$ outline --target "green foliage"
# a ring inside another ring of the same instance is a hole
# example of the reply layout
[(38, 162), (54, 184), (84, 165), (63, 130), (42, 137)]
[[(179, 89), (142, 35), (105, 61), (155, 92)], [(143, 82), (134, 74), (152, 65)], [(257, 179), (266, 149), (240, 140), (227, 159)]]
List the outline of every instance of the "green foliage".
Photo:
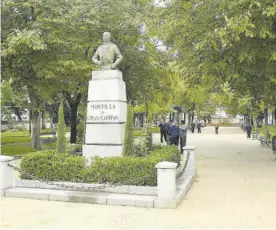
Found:
[(67, 149), (67, 152), (73, 155), (81, 155), (82, 153), (82, 144), (72, 144), (74, 145), (70, 145)]
[(85, 133), (85, 119), (81, 119), (81, 120), (77, 126), (77, 143), (84, 143)]
[[(276, 6), (274, 1), (261, 0), (257, 1), (246, 0), (230, 2), (226, 0), (186, 1), (176, 0), (169, 8), (163, 9), (158, 8), (158, 16), (155, 21), (162, 21), (156, 26), (152, 26), (153, 30), (161, 39), (166, 39), (165, 43), (172, 48), (172, 52), (181, 51), (176, 59), (183, 71), (183, 76), (196, 94), (210, 95), (210, 93), (214, 93), (219, 100), (219, 104), (225, 106), (232, 115), (238, 112), (251, 114), (261, 109), (262, 102), (269, 107), (274, 106), (276, 94), (275, 88), (276, 84), (275, 54), (276, 50), (275, 41), (276, 37), (275, 22), (275, 18)], [(203, 91), (204, 86), (208, 86), (210, 92)], [(225, 84), (228, 84), (228, 90), (225, 92)], [(195, 90), (196, 85), (200, 87), (200, 90)], [(198, 99), (199, 95), (195, 97)]]
[(61, 153), (64, 153), (66, 150), (66, 128), (64, 118), (63, 108), (63, 104), (61, 103), (59, 107), (58, 116), (57, 136), (57, 151)]
[(92, 183), (115, 183), (127, 181), (129, 182), (123, 184), (140, 185), (149, 185), (154, 186), (157, 182), (157, 175), (155, 166), (158, 162), (163, 161), (169, 161), (178, 163), (179, 166), (181, 155), (177, 147), (173, 146), (167, 146), (161, 149), (157, 149), (150, 154), (146, 157), (129, 157), (101, 158), (96, 158), (93, 164), (88, 171), (88, 176), (87, 180)]
[(134, 138), (133, 131), (134, 127), (133, 122), (133, 110), (131, 105), (129, 103), (127, 110), (127, 120), (125, 126), (125, 137), (123, 151), (123, 156), (129, 156), (133, 155), (134, 147)]
[[(179, 166), (180, 164), (181, 155), (177, 147), (173, 146), (167, 146), (162, 148), (158, 148), (146, 157), (130, 157), (94, 158), (92, 165), (87, 169), (85, 158), (64, 153), (63, 155), (54, 150), (50, 151), (50, 150), (33, 153), (31, 153), (23, 157), (20, 167), (25, 171), (42, 179), (52, 181), (67, 181), (93, 183), (120, 183), (132, 185), (149, 185), (154, 186), (157, 182), (157, 175), (155, 165), (161, 161), (169, 161), (178, 163)], [(20, 175), (22, 179), (31, 179), (24, 175)]]
[[(276, 136), (276, 126), (269, 125), (267, 128), (268, 128), (269, 132), (270, 135), (271, 133), (271, 141), (272, 139), (272, 138), (275, 134)], [(261, 136), (265, 138), (266, 136), (266, 131), (264, 125), (260, 128), (258, 128), (258, 132), (260, 135)], [(255, 127), (253, 127), (252, 132), (255, 132)]]
[(153, 140), (152, 133), (152, 127), (151, 123), (152, 119), (152, 113), (150, 113), (148, 117), (148, 120), (145, 126), (144, 133), (145, 131), (145, 140), (146, 150), (146, 154), (150, 153), (152, 149), (152, 144)]
[[(83, 176), (85, 172), (85, 158), (74, 156), (64, 153), (60, 154), (57, 150), (47, 150), (39, 152), (31, 153), (23, 157), (20, 164), (20, 168), (25, 171), (42, 179), (52, 181), (70, 181), (79, 182), (83, 181)], [(32, 179), (22, 173), (21, 179)]]

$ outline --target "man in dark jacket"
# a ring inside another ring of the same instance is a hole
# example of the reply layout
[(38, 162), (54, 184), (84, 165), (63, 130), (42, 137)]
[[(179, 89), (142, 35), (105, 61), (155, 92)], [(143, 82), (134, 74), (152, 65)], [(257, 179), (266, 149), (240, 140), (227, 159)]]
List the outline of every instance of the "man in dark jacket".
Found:
[(166, 126), (163, 120), (161, 120), (160, 123), (159, 128), (160, 126), (160, 133), (161, 139), (161, 143), (163, 143), (163, 136), (165, 140), (167, 143), (167, 133)]
[(183, 152), (183, 147), (186, 146), (187, 131), (187, 127), (184, 122), (184, 120), (181, 120), (181, 126), (179, 128), (180, 144), (180, 150), (182, 154)]
[(173, 122), (172, 126), (170, 126), (168, 134), (169, 134), (170, 138), (170, 143), (171, 145), (175, 145), (178, 146), (179, 142), (179, 127), (177, 126), (175, 122)]
[(250, 123), (246, 126), (247, 136), (247, 138), (250, 138), (251, 136), (252, 127)]
[(217, 124), (215, 127), (215, 133), (218, 134), (219, 125)]
[(201, 123), (199, 121), (197, 125), (198, 133), (201, 133)]
[(192, 123), (191, 126), (191, 132), (194, 133), (195, 125), (195, 123)]

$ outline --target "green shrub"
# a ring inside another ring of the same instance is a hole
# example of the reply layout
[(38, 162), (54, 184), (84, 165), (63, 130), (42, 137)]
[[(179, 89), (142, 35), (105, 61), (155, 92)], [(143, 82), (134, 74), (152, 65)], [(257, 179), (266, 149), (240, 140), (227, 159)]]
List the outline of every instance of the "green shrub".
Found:
[(86, 182), (91, 183), (113, 183), (111, 184), (123, 182), (123, 184), (138, 185), (156, 185), (156, 171), (155, 166), (157, 162), (158, 164), (158, 159), (152, 158), (150, 159), (142, 157), (141, 158), (131, 157), (114, 157), (112, 158), (95, 158), (91, 167), (87, 171), (86, 177)]
[[(175, 162), (180, 165), (181, 154), (176, 146), (166, 146), (162, 148), (154, 150), (151, 154), (145, 157), (123, 157), (101, 158), (98, 157), (94, 158), (92, 165), (87, 169), (85, 158), (79, 156), (75, 156), (65, 153), (61, 154), (54, 150), (50, 150), (31, 153), (23, 157), (21, 163), (21, 168), (25, 171), (42, 179), (50, 181), (67, 181), (93, 183), (119, 183), (133, 185), (156, 185), (157, 181), (157, 174), (155, 166), (159, 161), (166, 161)], [(25, 175), (21, 175), (21, 179), (32, 179)]]
[[(86, 166), (85, 158), (75, 156), (65, 153), (60, 154), (57, 150), (45, 150), (40, 152), (30, 153), (27, 155), (23, 156), (20, 166), (22, 170), (38, 177), (41, 179), (51, 181), (62, 181), (83, 182), (83, 175), (85, 174)], [(27, 175), (21, 174), (20, 179), (31, 179)]]
[(146, 147), (147, 155), (152, 149), (152, 145), (153, 139), (151, 120), (152, 122), (152, 113), (149, 113), (147, 123), (145, 127), (146, 139), (145, 138), (146, 142)]
[(134, 141), (133, 132), (134, 128), (133, 123), (133, 112), (132, 107), (129, 103), (127, 110), (127, 120), (125, 126), (125, 134), (123, 150), (123, 156), (128, 156), (133, 155), (134, 149)]
[(77, 143), (79, 143), (84, 144), (85, 138), (85, 124), (86, 120), (82, 118), (81, 117), (80, 121), (77, 126)]
[(58, 116), (57, 136), (57, 151), (61, 153), (64, 153), (66, 150), (66, 127), (64, 119), (63, 104), (61, 103), (59, 107)]
[(82, 144), (73, 144), (75, 145), (70, 145), (67, 149), (68, 153), (72, 154), (73, 155), (82, 155)]
[(149, 154), (148, 153), (146, 150), (146, 144), (145, 137), (140, 137), (138, 144), (135, 144), (134, 147), (133, 152), (134, 150), (134, 156), (137, 157), (143, 157)]

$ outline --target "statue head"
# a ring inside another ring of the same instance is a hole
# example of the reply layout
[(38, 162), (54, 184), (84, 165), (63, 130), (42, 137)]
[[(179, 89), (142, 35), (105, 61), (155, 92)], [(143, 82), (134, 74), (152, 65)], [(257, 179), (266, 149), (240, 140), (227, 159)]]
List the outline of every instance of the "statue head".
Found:
[(110, 42), (110, 36), (111, 38), (110, 32), (104, 32), (103, 35), (103, 42)]

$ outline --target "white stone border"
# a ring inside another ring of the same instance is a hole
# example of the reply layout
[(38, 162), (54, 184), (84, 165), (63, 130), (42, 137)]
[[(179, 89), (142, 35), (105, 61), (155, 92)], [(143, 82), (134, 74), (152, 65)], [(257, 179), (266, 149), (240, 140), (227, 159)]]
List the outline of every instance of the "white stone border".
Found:
[[(91, 188), (95, 188), (94, 192), (99, 192), (118, 193), (122, 194), (141, 195), (149, 195), (156, 196), (157, 194), (157, 186), (135, 186), (131, 185), (113, 186), (111, 184), (110, 188), (107, 184), (107, 187), (102, 189), (95, 189), (98, 187), (104, 185), (102, 184), (90, 184), (86, 183), (64, 182), (53, 182), (51, 183), (57, 184), (61, 184), (69, 186), (86, 187)], [(33, 188), (44, 189), (65, 190), (70, 190), (69, 188), (67, 189), (57, 185), (50, 185), (39, 181), (33, 180), (17, 180), (16, 179), (14, 187), (25, 188)]]
[[(184, 174), (176, 180), (177, 172), (176, 168), (177, 164), (172, 162), (161, 162), (156, 165), (157, 171), (157, 187), (145, 186), (129, 186), (127, 185), (115, 187), (109, 187), (91, 192), (70, 191), (55, 185), (48, 185), (39, 181), (27, 180), (13, 180), (13, 171), (7, 164), (13, 159), (12, 157), (0, 156), (1, 188), (1, 196), (39, 199), (55, 201), (61, 201), (113, 205), (117, 205), (141, 207), (154, 208), (176, 208), (189, 189), (195, 179), (197, 174), (194, 165), (194, 152), (195, 148), (192, 146), (187, 146), (183, 148), (184, 150), (184, 156), (182, 162), (185, 162), (188, 152), (190, 152), (190, 156), (187, 167)], [(100, 185), (94, 184), (79, 183), (65, 182), (61, 182), (66, 185), (73, 185), (89, 187), (97, 187)], [(52, 182), (56, 184), (60, 182)]]

